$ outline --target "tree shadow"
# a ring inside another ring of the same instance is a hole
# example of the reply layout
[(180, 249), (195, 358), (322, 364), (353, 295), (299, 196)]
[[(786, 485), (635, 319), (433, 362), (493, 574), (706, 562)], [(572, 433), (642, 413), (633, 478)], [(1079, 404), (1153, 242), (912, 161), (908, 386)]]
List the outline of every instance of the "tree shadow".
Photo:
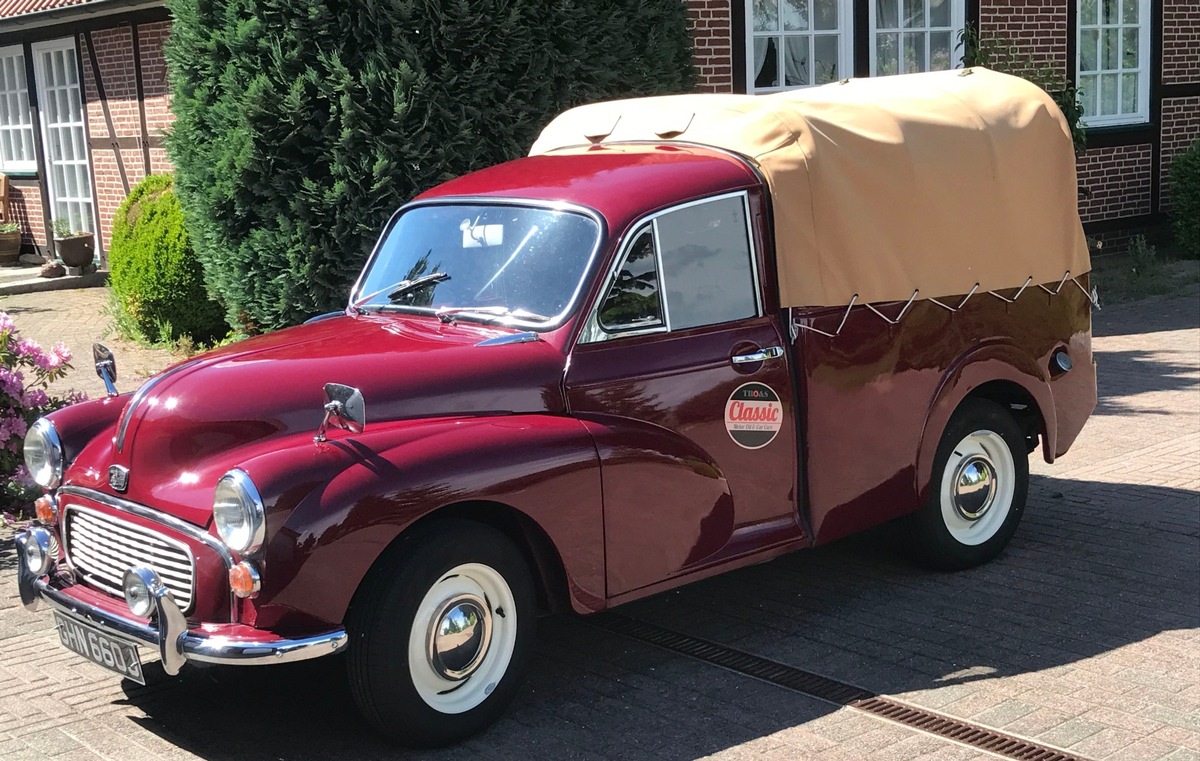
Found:
[[(1168, 631), (1200, 625), (1197, 495), (1190, 491), (1129, 484), (1112, 484), (1034, 477), (1024, 524), (1003, 556), (987, 566), (951, 575), (918, 570), (895, 549), (896, 527), (889, 525), (825, 548), (795, 554), (621, 607), (621, 613), (877, 691), (919, 699), (950, 686), (1067, 666)], [(206, 759), (449, 758), (466, 752), (496, 758), (545, 757), (691, 759), (746, 743), (830, 714), (836, 707), (603, 631), (578, 618), (559, 616), (541, 621), (535, 663), (514, 705), (494, 728), (456, 748), (433, 752), (402, 752), (376, 737), (356, 713), (338, 658), (276, 667), (188, 669), (176, 680), (151, 673), (150, 687), (127, 685), (127, 700), (148, 715), (138, 723), (181, 748)]]
[(1159, 350), (1133, 350), (1113, 351), (1099, 350), (1094, 352), (1098, 367), (1098, 383), (1099, 399), (1093, 414), (1104, 415), (1131, 414), (1174, 414), (1171, 410), (1147, 408), (1130, 402), (1130, 398), (1149, 393), (1172, 391), (1188, 391), (1200, 388), (1200, 379), (1195, 363), (1186, 363), (1194, 358), (1194, 351), (1178, 352), (1183, 361), (1173, 361), (1167, 357), (1175, 352)]

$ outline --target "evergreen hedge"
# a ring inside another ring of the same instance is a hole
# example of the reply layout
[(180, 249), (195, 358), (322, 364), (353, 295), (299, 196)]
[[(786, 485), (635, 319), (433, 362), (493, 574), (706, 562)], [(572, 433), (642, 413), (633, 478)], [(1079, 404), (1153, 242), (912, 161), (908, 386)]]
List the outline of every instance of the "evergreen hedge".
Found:
[(465, 172), (524, 155), (538, 131), (554, 114), (572, 105), (600, 99), (688, 90), (693, 80), (685, 4), (679, 0), (325, 0), (167, 0), (175, 19), (167, 51), (176, 121), (168, 142), (181, 201), (211, 290), (227, 305), (229, 323), (251, 332), (279, 327), (341, 306), (384, 222), (398, 206), (428, 187)]
[(1170, 197), (1176, 238), (1187, 258), (1200, 259), (1200, 140), (1196, 140), (1185, 152), (1173, 157), (1170, 170)]
[(120, 206), (115, 216), (109, 258), (111, 291), (120, 316), (118, 324), (132, 322), (140, 336), (153, 342), (175, 342), (186, 336), (197, 342), (210, 342), (227, 334), (223, 308), (209, 297), (204, 284), (202, 268), (189, 241), (182, 212), (170, 175), (152, 175), (137, 185)]

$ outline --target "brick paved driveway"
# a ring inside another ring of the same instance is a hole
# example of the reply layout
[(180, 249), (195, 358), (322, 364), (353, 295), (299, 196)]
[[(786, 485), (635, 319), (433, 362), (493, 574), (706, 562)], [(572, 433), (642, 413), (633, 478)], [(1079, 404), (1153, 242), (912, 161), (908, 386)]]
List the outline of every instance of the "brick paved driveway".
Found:
[[(934, 574), (915, 569), (890, 550), (888, 528), (817, 551), (801, 553), (623, 607), (623, 614), (678, 629), (1096, 759), (1200, 759), (1200, 297), (1108, 308), (1097, 316), (1095, 351), (1101, 372), (1101, 404), (1071, 453), (1054, 467), (1033, 461), (1034, 479), (1025, 520), (1006, 555), (985, 568), (957, 574)], [(532, 675), (508, 717), (482, 737), (429, 758), (662, 758), (973, 759), (993, 756), (619, 637), (573, 617), (544, 620)], [(0, 758), (167, 759), (418, 758), (375, 741), (355, 714), (335, 660), (267, 669), (192, 669), (175, 681), (152, 675), (147, 689), (128, 686), (59, 647), (46, 614), (27, 615), (15, 599), (12, 547), (0, 542)]]

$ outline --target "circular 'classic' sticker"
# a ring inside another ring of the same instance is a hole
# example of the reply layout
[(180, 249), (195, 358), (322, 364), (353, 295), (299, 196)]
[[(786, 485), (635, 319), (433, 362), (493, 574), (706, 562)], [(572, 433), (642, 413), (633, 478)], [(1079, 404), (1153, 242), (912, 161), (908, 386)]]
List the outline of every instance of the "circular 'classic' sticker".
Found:
[(782, 426), (783, 420), (783, 407), (777, 394), (769, 387), (761, 383), (751, 382), (738, 387), (730, 397), (726, 405), (724, 417), (727, 430), (736, 444), (746, 449), (756, 449), (766, 446), (775, 438)]

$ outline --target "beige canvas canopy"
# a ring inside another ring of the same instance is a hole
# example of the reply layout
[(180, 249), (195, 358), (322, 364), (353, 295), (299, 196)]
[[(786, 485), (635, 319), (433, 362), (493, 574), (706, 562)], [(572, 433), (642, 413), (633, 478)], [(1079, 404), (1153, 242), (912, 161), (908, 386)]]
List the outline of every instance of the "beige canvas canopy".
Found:
[(1060, 110), (1045, 92), (1025, 80), (980, 68), (965, 70), (850, 80), (814, 88), (762, 96), (689, 94), (598, 103), (565, 111), (545, 128), (530, 153), (541, 154), (616, 141), (680, 141), (724, 148), (753, 160), (765, 176), (773, 194), (776, 250), (784, 306), (846, 305), (856, 293), (859, 303), (909, 299), (919, 289), (919, 299), (969, 293), (977, 282), (981, 291), (1020, 287), (1032, 276), (1032, 283), (1058, 283), (1068, 270), (1074, 277), (1091, 269), (1078, 213), (1075, 162), (1070, 131)]

